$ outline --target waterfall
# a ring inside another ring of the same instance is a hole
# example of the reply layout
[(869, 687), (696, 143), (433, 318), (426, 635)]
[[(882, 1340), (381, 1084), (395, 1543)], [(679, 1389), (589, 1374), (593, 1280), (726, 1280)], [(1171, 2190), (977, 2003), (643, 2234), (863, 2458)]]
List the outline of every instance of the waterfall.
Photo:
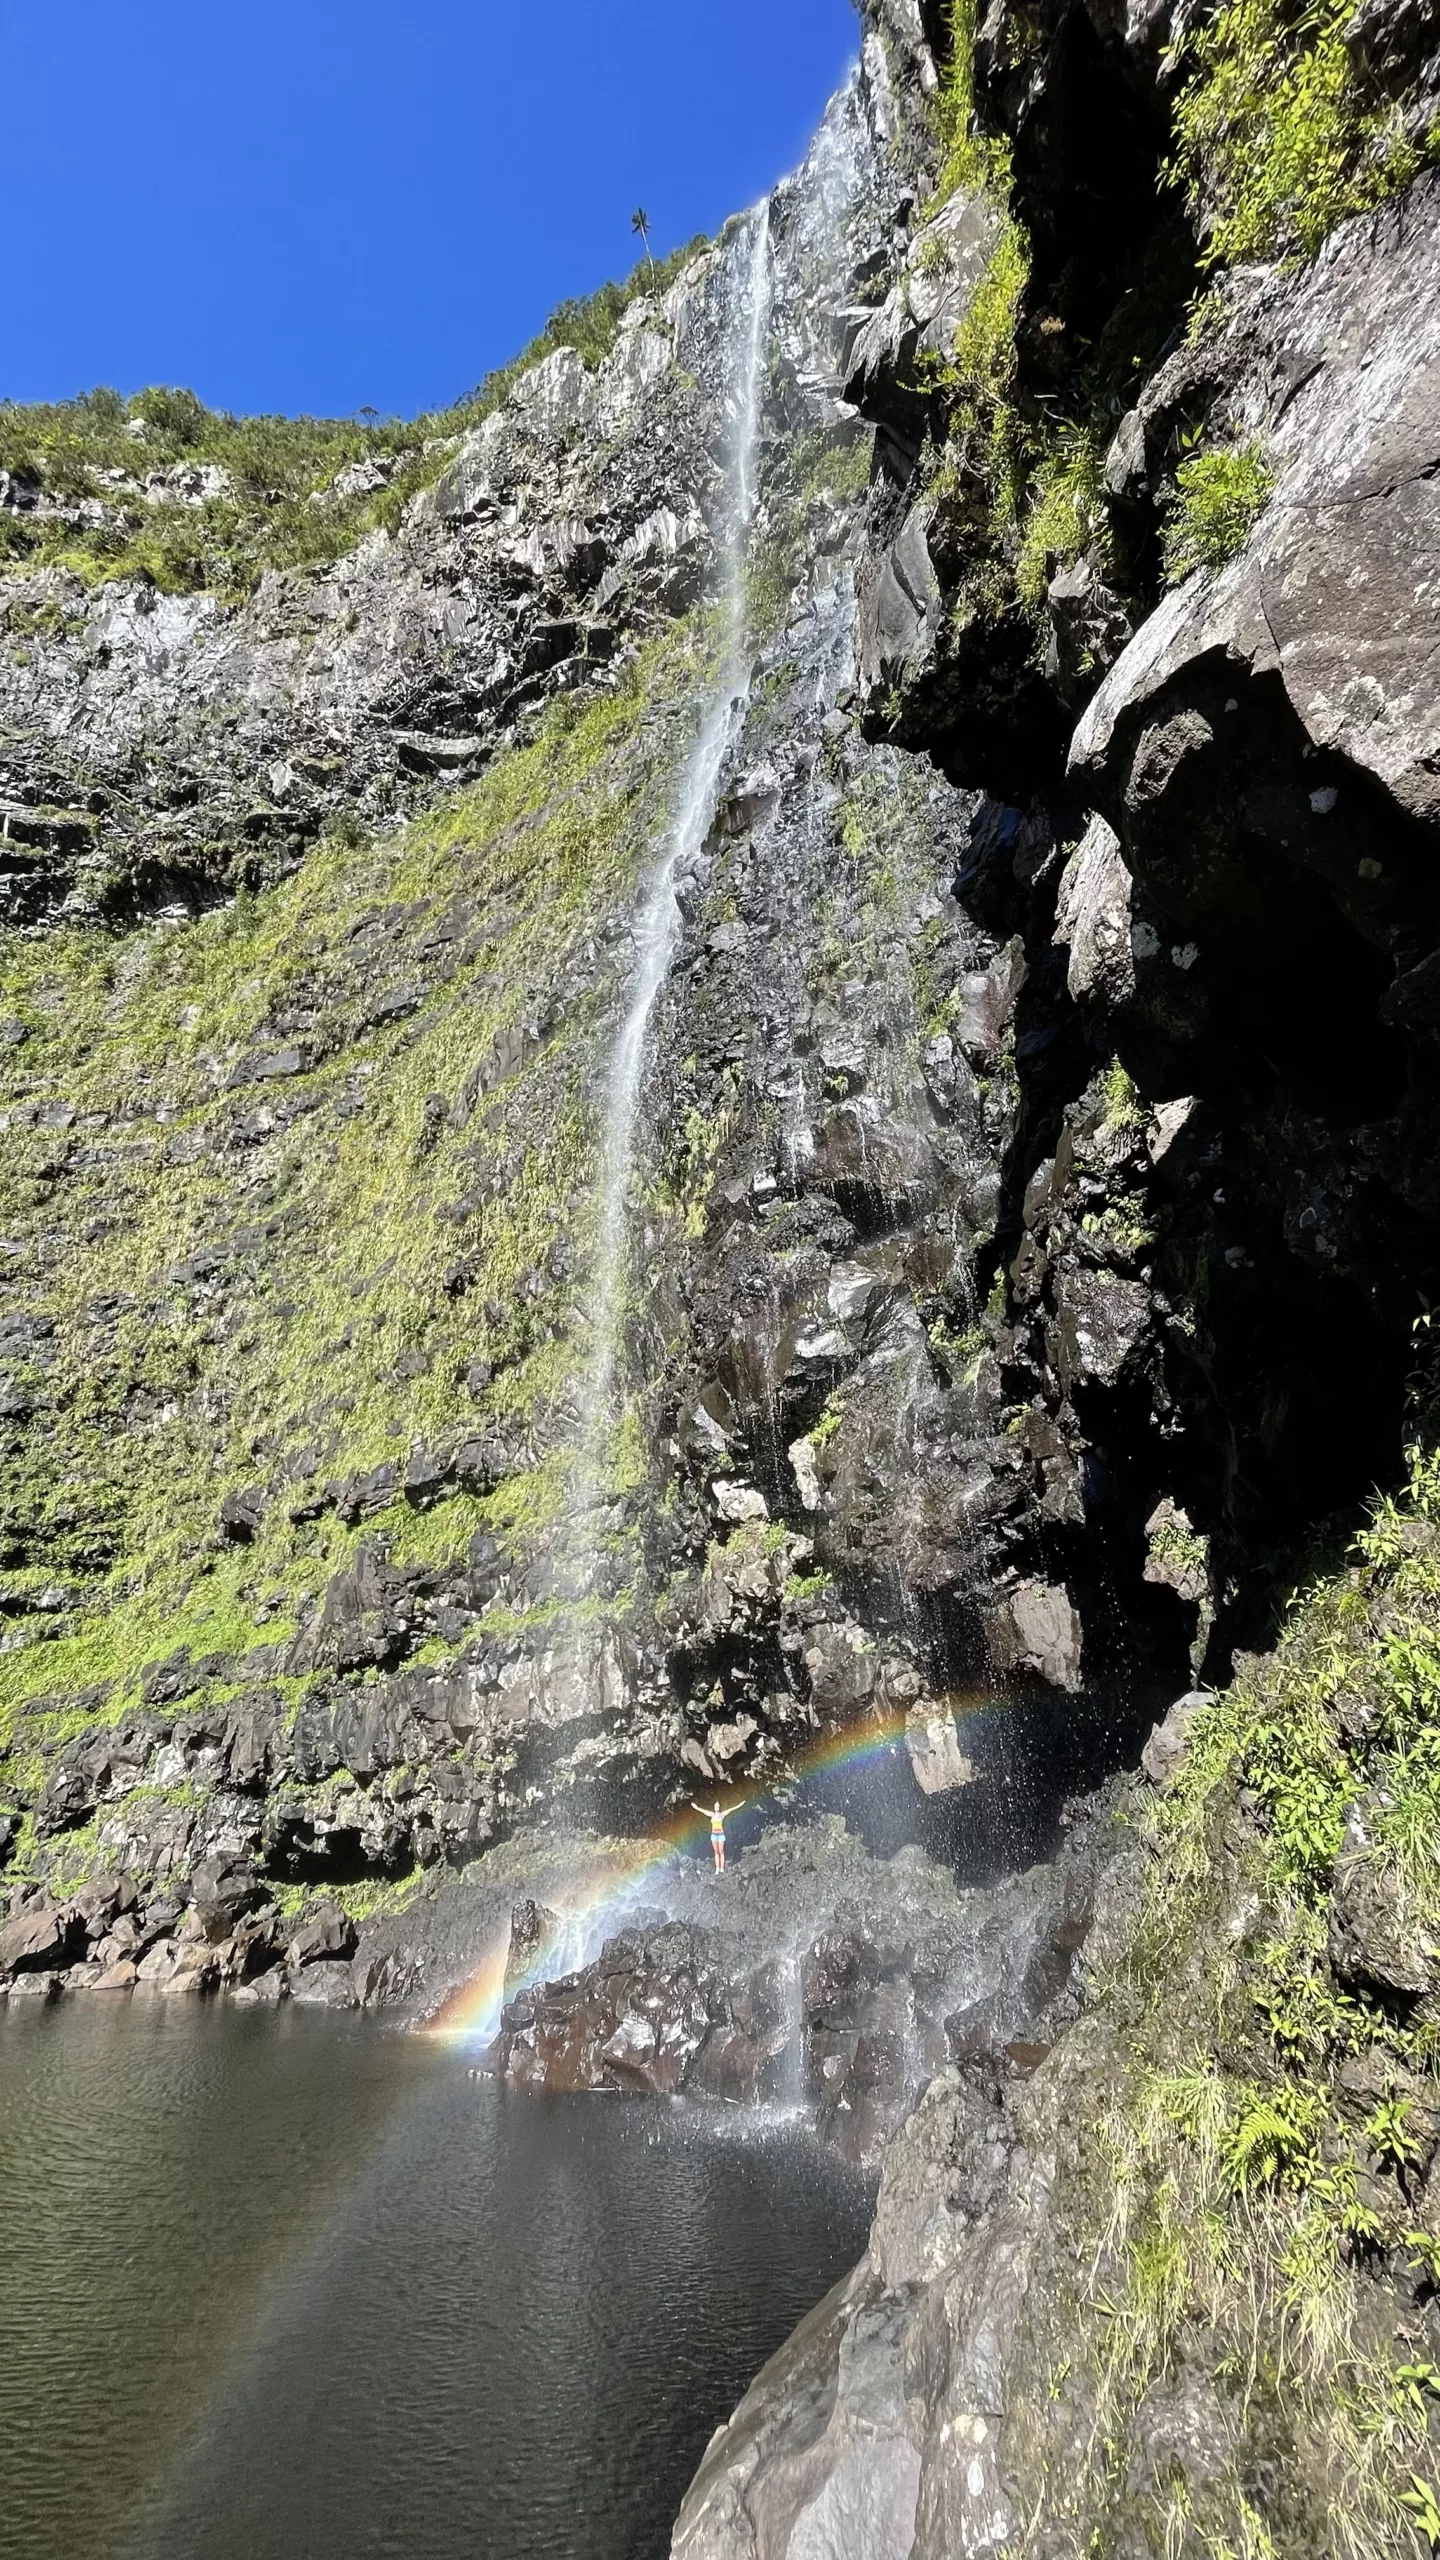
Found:
[(751, 215), (745, 238), (743, 280), (733, 294), (727, 331), (726, 374), (733, 401), (717, 537), (719, 634), (716, 662), (700, 724), (686, 762), (667, 839), (645, 891), (635, 935), (636, 957), (628, 1004), (611, 1052), (605, 1098), (600, 1180), (600, 1224), (592, 1304), (593, 1350), (582, 1410), (582, 1447), (595, 1477), (604, 1477), (598, 1447), (609, 1416), (623, 1307), (636, 1127), (652, 1015), (673, 963), (681, 923), (675, 883), (701, 850), (712, 824), (728, 752), (744, 718), (749, 685), (746, 639), (746, 562), (755, 506), (757, 454), (769, 335), (771, 296), (770, 220), (768, 199)]

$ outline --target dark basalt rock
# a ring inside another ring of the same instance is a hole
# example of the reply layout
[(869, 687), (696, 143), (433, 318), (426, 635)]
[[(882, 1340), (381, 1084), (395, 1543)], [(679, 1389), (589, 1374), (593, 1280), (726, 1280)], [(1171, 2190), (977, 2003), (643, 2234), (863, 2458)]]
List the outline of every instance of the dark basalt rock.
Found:
[(23, 1972), (39, 1972), (62, 1961), (75, 1932), (58, 1906), (41, 1900), (27, 1908), (0, 1928), (0, 1977)]
[(785, 2101), (805, 2106), (822, 2138), (858, 2164), (874, 2164), (929, 2077), (957, 2050), (1010, 2070), (1012, 2054), (1042, 2050), (1072, 2006), (1075, 1968), (1094, 1904), (1097, 1832), (1083, 1822), (1056, 1869), (1037, 1871), (992, 1894), (960, 1893), (917, 1853), (886, 1866), (827, 1834), (773, 1832), (722, 1879), (682, 1873), (666, 1881), (675, 1916), (637, 1917), (579, 1971), (536, 1982), (556, 1924), (531, 1901), (512, 1917), (506, 2007), (485, 2067), (523, 2088)]

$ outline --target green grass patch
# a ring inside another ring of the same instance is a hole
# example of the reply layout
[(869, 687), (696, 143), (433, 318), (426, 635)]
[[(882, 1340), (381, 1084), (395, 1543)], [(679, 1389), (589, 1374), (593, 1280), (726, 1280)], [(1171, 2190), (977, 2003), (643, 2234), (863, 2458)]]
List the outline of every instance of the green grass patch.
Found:
[[(1149, 1874), (1138, 1916), (1097, 1985), (1096, 2018), (1111, 2038), (1109, 2075), (1083, 2087), (1102, 2112), (1076, 2133), (1068, 2244), (1080, 2273), (1045, 2310), (1057, 2404), (1083, 2368), (1090, 2413), (1083, 2461), (1039, 2427), (1034, 2459), (1048, 2468), (1040, 2513), (1073, 2520), (1080, 2548), (1106, 2549), (1123, 2528), (1143, 2528), (1147, 2548), (1262, 2554), (1323, 2548), (1340, 2560), (1419, 2550), (1415, 2482), (1434, 2478), (1429, 2429), (1440, 2377), (1416, 2352), (1403, 2306), (1412, 2281), (1440, 2277), (1440, 2239), (1418, 2183), (1423, 2124), (1440, 2101), (1440, 2037), (1419, 2010), (1345, 1986), (1328, 1959), (1331, 1894), (1352, 1808), (1364, 1806), (1371, 1864), (1406, 1923), (1433, 1943), (1440, 1904), (1440, 1455), (1417, 1446), (1403, 1492), (1378, 1501), (1349, 1561), (1299, 1594), (1275, 1653), (1243, 1661), (1232, 1687), (1196, 1716), (1179, 1780), (1141, 1812)], [(1136, 2496), (1129, 2430), (1146, 2397), (1197, 2371), (1212, 2377), (1234, 2427), (1234, 2457)], [(1274, 2540), (1253, 2499), (1256, 2447), (1281, 2449), (1285, 2534)], [(1400, 2287), (1388, 2325), (1374, 2277), (1388, 2268)]]
[[(626, 900), (668, 817), (676, 748), (689, 714), (695, 642), (683, 628), (656, 645), (615, 694), (555, 707), (532, 745), (511, 753), (445, 808), (374, 844), (327, 838), (300, 876), (187, 926), (158, 925), (117, 942), (98, 932), (0, 941), (0, 1013), (22, 1017), (32, 1036), (0, 1061), (0, 1115), (17, 1115), (0, 1148), (0, 1233), (22, 1249), (5, 1296), (53, 1326), (35, 1353), (5, 1366), (29, 1380), (35, 1418), (0, 1444), (0, 1572), (79, 1586), (65, 1635), (0, 1659), (0, 1718), (37, 1694), (131, 1681), (144, 1662), (175, 1650), (237, 1652), (288, 1631), (295, 1613), (256, 1622), (256, 1595), (315, 1596), (361, 1535), (329, 1513), (292, 1522), (291, 1508), (346, 1478), (482, 1431), (538, 1428), (571, 1384), (589, 1349), (565, 1255), (589, 1252), (601, 1010), (595, 995), (553, 1012), (569, 956)], [(481, 1505), (461, 1496), (419, 1513), (399, 1504), (385, 1526), (406, 1559), (444, 1562), (487, 1524), (515, 1543), (548, 1535), (565, 1495), (567, 1466), (552, 1457)], [(409, 1018), (372, 1025), (365, 1012), (374, 987), (427, 975), (414, 944), (459, 904), (464, 936)], [(272, 1047), (291, 1006), (324, 1023), (314, 1064), (283, 1086), (231, 1086), (233, 1063)], [(225, 1546), (218, 1515), (227, 1490), (260, 1486), (269, 1500), (253, 1546)], [(520, 1062), (463, 1107), (472, 1079), (528, 1024)], [(36, 1103), (77, 1113), (71, 1138), (26, 1124)], [(259, 1111), (276, 1124), (236, 1145), (234, 1131)]]

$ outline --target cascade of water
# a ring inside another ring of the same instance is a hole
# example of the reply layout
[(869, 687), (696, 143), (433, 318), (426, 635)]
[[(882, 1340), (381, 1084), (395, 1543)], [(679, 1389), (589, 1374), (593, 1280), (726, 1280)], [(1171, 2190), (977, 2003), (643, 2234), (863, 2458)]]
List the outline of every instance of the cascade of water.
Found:
[(652, 1015), (673, 963), (681, 918), (675, 884), (701, 850), (713, 822), (728, 751), (743, 720), (750, 678), (746, 657), (746, 562), (755, 507), (757, 454), (769, 335), (771, 280), (769, 201), (751, 216), (743, 276), (733, 297), (726, 354), (733, 405), (717, 544), (719, 633), (716, 664), (664, 847), (645, 894), (635, 933), (636, 959), (629, 1000), (611, 1055), (604, 1111), (600, 1185), (601, 1212), (592, 1302), (593, 1348), (584, 1404), (582, 1448), (600, 1477), (599, 1448), (609, 1417), (623, 1303), (636, 1128)]

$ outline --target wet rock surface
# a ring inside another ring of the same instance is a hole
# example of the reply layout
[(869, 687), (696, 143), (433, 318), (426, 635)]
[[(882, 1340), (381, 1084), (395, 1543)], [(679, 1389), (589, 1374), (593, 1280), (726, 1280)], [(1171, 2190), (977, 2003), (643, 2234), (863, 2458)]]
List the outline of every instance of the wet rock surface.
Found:
[(1058, 1861), (994, 1889), (965, 1891), (916, 1849), (879, 1862), (835, 1821), (805, 1830), (773, 1830), (719, 1879), (687, 1865), (665, 1873), (663, 1914), (638, 1910), (580, 1970), (555, 1976), (528, 1903), (513, 1914), (505, 2009), (484, 2066), (521, 2088), (691, 2097), (791, 2107), (855, 2164), (874, 2167), (923, 2086), (957, 2057), (1003, 2071), (1031, 2067), (1076, 2010), (1077, 1963), (1091, 1920), (1104, 1841), (1104, 1818), (1093, 1806), (1078, 1814)]

